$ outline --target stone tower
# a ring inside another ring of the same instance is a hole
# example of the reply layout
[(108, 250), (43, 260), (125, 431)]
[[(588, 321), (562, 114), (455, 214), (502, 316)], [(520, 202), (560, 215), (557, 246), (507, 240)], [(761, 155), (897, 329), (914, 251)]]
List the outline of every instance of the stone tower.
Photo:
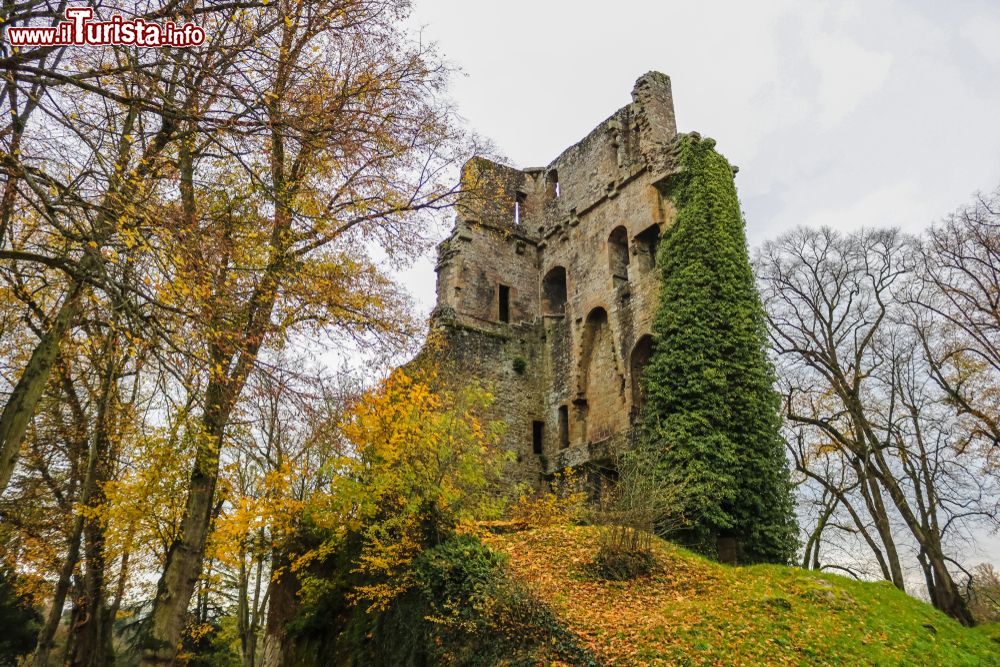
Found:
[(658, 282), (655, 264), (658, 241), (672, 218), (671, 204), (663, 192), (673, 170), (672, 151), (678, 139), (669, 77), (652, 71), (637, 79), (631, 101), (545, 167), (520, 170), (477, 157), (464, 165), (463, 192), (453, 233), (437, 248), (437, 305), (431, 317), (435, 356), (448, 382), (480, 378), (495, 393), (494, 416), (508, 423), (504, 444), (518, 455), (512, 478), (534, 484), (565, 467), (607, 464), (613, 452), (627, 444), (630, 427), (642, 403), (639, 378), (651, 351), (651, 322), (657, 306)]

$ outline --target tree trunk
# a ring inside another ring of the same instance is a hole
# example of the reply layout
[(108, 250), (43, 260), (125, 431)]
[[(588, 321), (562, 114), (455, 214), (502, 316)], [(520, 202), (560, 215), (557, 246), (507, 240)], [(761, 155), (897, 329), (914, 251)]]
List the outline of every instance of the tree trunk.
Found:
[(179, 536), (169, 548), (162, 576), (159, 580), (149, 629), (143, 643), (142, 665), (173, 665), (187, 619), (189, 604), (201, 573), (206, 541), (211, 521), (214, 495), (219, 469), (219, 453), (222, 437), (232, 403), (218, 380), (212, 380), (207, 390), (205, 414), (202, 420), (203, 433), (200, 437)]
[(958, 589), (944, 559), (940, 553), (927, 555), (934, 575), (934, 606), (966, 626), (971, 627), (977, 623), (969, 609), (966, 601)]
[(270, 595), (266, 625), (262, 667), (282, 667), (285, 663), (286, 654), (289, 650), (285, 636), (285, 630), (289, 622), (295, 618), (298, 607), (297, 596), (300, 586), (298, 578), (290, 568), (291, 563), (283, 552), (275, 551), (272, 557), (272, 572), (281, 572), (277, 579), (272, 580), (270, 587)]
[[(109, 619), (106, 584), (107, 568), (105, 553), (105, 530), (99, 517), (89, 517), (84, 524), (84, 535), (86, 571), (83, 581), (83, 612), (81, 621), (73, 627), (72, 650), (68, 663), (73, 667), (111, 667), (114, 663), (111, 629), (113, 619)], [(104, 341), (102, 359), (104, 365), (94, 430), (88, 463), (88, 485), (85, 505), (94, 508), (105, 504), (104, 484), (111, 478), (112, 438), (116, 408), (118, 404), (118, 379), (126, 358), (114, 355), (119, 341), (115, 336), (108, 336)]]
[[(52, 605), (45, 623), (40, 631), (33, 660), (34, 667), (47, 667), (54, 637), (59, 625), (75, 569), (79, 561), (81, 541), (87, 523), (83, 515), (79, 514), (75, 517), (67, 548), (67, 555), (54, 591)], [(79, 503), (85, 506), (90, 504), (100, 481), (101, 473), (100, 466), (101, 458), (99, 450), (102, 444), (96, 436), (91, 438), (87, 453), (87, 460)]]
[(824, 497), (825, 507), (818, 518), (816, 526), (810, 534), (804, 549), (802, 565), (802, 569), (819, 569), (819, 555), (823, 532), (824, 532), (828, 522), (839, 503), (835, 494), (830, 494), (830, 500), (826, 501), (826, 491)]
[[(74, 667), (111, 667), (114, 663), (112, 639), (108, 632), (111, 625), (107, 602), (106, 579), (105, 538), (104, 530), (97, 518), (85, 522), (84, 531), (86, 572), (84, 578), (84, 609), (83, 619), (74, 629), (73, 651), (69, 662)], [(104, 500), (102, 485), (108, 478), (108, 462), (106, 458), (106, 450), (99, 451), (98, 479), (93, 489), (91, 504), (101, 504)]]
[(71, 583), (72, 576), (79, 559), (79, 550), (84, 521), (82, 516), (77, 516), (74, 520), (73, 528), (69, 539), (67, 555), (62, 567), (59, 578), (54, 589), (52, 603), (45, 623), (40, 630), (33, 659), (33, 667), (47, 667), (50, 653), (54, 645), (54, 637), (59, 625), (67, 596)]
[(82, 285), (77, 282), (65, 297), (49, 328), (36, 346), (21, 376), (13, 389), (0, 416), (0, 494), (5, 490), (12, 475), (24, 436), (48, 381), (59, 352), (61, 342), (75, 321), (81, 308)]
[(882, 483), (907, 526), (920, 546), (934, 574), (933, 602), (935, 607), (969, 627), (975, 625), (975, 621), (956, 585), (947, 565), (940, 542), (940, 536), (926, 531), (917, 518), (887, 463), (879, 452), (875, 452), (875, 458)]
[(861, 488), (885, 551), (885, 556), (889, 569), (892, 583), (900, 590), (905, 591), (905, 581), (889, 518), (877, 479), (877, 475), (869, 464), (865, 464), (865, 474), (862, 480)]
[(115, 663), (111, 649), (111, 637), (107, 635), (109, 611), (106, 600), (104, 544), (103, 531), (90, 526), (85, 527), (85, 560), (88, 566), (83, 580), (84, 592), (81, 619), (73, 628), (72, 650), (70, 655), (69, 664), (73, 667), (110, 667)]
[(260, 627), (260, 618), (262, 611), (261, 593), (262, 589), (263, 569), (263, 556), (256, 558), (257, 568), (255, 578), (253, 601), (252, 601), (250, 625), (250, 641), (244, 659), (244, 663), (245, 667), (256, 667), (257, 657), (257, 646)]

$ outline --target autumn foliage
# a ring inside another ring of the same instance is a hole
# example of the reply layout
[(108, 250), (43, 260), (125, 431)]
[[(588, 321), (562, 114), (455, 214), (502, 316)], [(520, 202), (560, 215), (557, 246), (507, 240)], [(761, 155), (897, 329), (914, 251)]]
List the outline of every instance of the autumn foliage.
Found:
[(508, 455), (495, 447), (502, 427), (479, 416), (493, 398), (474, 384), (455, 393), (435, 393), (431, 388), (432, 377), (397, 370), (378, 388), (363, 395), (346, 414), (339, 428), (346, 442), (343, 455), (329, 461), (332, 481), (328, 492), (317, 496), (305, 511), (311, 523), (329, 534), (318, 548), (300, 555), (294, 567), (302, 568), (312, 560), (339, 548), (353, 533), (361, 542), (354, 569), (366, 580), (351, 593), (351, 599), (381, 610), (413, 585), (412, 563), (422, 550), (443, 542), (462, 524), (497, 514), (498, 506), (490, 486), (497, 481)]

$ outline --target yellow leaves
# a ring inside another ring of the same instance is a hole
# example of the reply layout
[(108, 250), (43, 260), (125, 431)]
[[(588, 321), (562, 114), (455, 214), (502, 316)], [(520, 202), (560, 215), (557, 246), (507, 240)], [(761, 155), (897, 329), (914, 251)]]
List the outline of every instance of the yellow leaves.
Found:
[(523, 526), (534, 527), (546, 527), (558, 525), (567, 525), (580, 519), (586, 510), (587, 504), (587, 495), (583, 481), (571, 467), (563, 471), (557, 473), (550, 487), (532, 494), (522, 493), (511, 509), (511, 517), (514, 522)]
[[(291, 488), (295, 481), (302, 478), (304, 471), (293, 462), (287, 462), (279, 468), (265, 472), (252, 494), (240, 494), (231, 490), (225, 509), (215, 522), (209, 549), (214, 558), (229, 565), (237, 565), (243, 551), (249, 547), (267, 551), (276, 535), (288, 534), (306, 506), (305, 501), (294, 496)], [(228, 465), (224, 471), (224, 478), (232, 478), (244, 464), (236, 462)], [(259, 540), (266, 533), (269, 539)]]
[(408, 309), (408, 299), (391, 280), (365, 258), (346, 252), (328, 252), (321, 254), (317, 253), (300, 263), (295, 270), (293, 279), (288, 279), (282, 290), (276, 309), (276, 319), (284, 329), (299, 325), (317, 332), (332, 326), (344, 331), (361, 332), (379, 332), (396, 337), (414, 328), (414, 323)]
[(493, 399), (475, 385), (454, 394), (434, 392), (434, 375), (397, 370), (377, 389), (364, 394), (341, 420), (338, 428), (350, 443), (351, 455), (336, 461), (337, 472), (329, 494), (309, 512), (314, 522), (356, 532), (362, 536), (363, 544), (356, 570), (370, 576), (375, 582), (356, 591), (356, 598), (380, 609), (411, 585), (409, 565), (426, 543), (428, 525), (461, 523), (496, 510), (486, 487), (498, 477), (506, 457), (494, 447), (500, 432), (495, 424), (484, 422), (481, 413)]
[(841, 450), (841, 446), (834, 441), (825, 441), (818, 444), (815, 450), (817, 455), (820, 456), (835, 453)]
[(735, 661), (722, 663), (706, 658), (703, 662), (691, 651), (692, 643), (680, 633), (690, 627), (701, 628), (704, 620), (699, 615), (707, 599), (726, 599), (728, 583), (719, 576), (721, 569), (704, 561), (679, 554), (671, 547), (657, 540), (653, 550), (661, 569), (655, 575), (625, 582), (609, 582), (587, 575), (587, 569), (599, 547), (598, 531), (593, 528), (552, 527), (483, 537), (485, 543), (509, 556), (513, 573), (547, 604), (558, 617), (603, 664), (637, 665), (660, 664), (748, 664)]
[(105, 484), (103, 488), (107, 500), (100, 506), (81, 510), (96, 518), (100, 518), (106, 528), (109, 560), (118, 558), (124, 550), (141, 551), (141, 555), (162, 557), (162, 549), (173, 539), (179, 526), (190, 472), (187, 465), (193, 442), (193, 433), (186, 431), (180, 436), (168, 429), (157, 429), (129, 443), (130, 458), (127, 464), (116, 479)]

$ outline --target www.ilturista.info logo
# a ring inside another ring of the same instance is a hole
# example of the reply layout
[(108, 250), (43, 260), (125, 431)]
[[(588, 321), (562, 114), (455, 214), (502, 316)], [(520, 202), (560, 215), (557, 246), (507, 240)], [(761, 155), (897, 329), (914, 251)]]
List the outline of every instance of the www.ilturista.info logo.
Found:
[(172, 22), (160, 23), (148, 22), (140, 18), (126, 19), (116, 14), (107, 21), (92, 21), (93, 9), (89, 7), (72, 7), (65, 10), (66, 19), (51, 27), (13, 26), (6, 28), (6, 39), (14, 47), (35, 46), (88, 45), (127, 45), (153, 48), (198, 46), (205, 41), (205, 30), (189, 22), (179, 26)]

